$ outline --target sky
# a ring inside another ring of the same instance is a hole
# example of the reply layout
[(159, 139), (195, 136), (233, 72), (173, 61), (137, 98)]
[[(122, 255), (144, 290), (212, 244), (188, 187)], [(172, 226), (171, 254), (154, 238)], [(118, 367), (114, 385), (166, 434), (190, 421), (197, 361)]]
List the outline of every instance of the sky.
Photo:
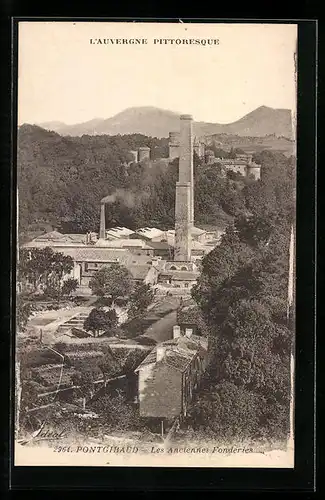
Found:
[[(296, 49), (297, 25), (283, 24), (156, 23), (52, 22), (25, 22), (19, 22), (18, 89), (18, 124), (60, 121), (69, 124), (80, 123), (96, 118), (108, 118), (129, 107), (144, 106), (153, 106), (181, 113), (191, 113), (195, 120), (219, 123), (231, 123), (262, 105), (295, 110), (295, 80), (294, 53)], [(212, 45), (176, 45), (154, 44), (153, 39), (212, 39), (220, 41)], [(89, 41), (117, 38), (147, 38), (147, 45), (97, 44)]]

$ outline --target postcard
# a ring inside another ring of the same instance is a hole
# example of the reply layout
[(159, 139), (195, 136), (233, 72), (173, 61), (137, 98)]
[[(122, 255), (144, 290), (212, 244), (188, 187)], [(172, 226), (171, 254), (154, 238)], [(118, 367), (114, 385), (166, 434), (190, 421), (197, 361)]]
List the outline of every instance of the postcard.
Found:
[(177, 22), (31, 21), (18, 22), (17, 263), (15, 419), (14, 464), (21, 466), (220, 467), (294, 468), (295, 270), (297, 25), (293, 23), (241, 22)]

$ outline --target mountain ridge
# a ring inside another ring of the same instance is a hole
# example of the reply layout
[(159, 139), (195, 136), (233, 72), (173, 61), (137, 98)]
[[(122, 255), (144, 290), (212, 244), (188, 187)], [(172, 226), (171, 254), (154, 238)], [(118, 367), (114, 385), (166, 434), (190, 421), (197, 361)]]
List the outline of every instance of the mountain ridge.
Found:
[[(35, 124), (48, 130), (52, 130), (64, 136), (101, 135), (124, 135), (136, 133), (159, 138), (168, 137), (169, 132), (179, 130), (179, 118), (182, 113), (180, 113), (151, 106), (141, 106), (128, 108), (107, 119), (97, 118), (82, 123), (67, 125), (62, 122), (48, 122)], [(223, 124), (198, 121), (193, 121), (193, 128), (195, 136), (209, 136), (217, 134), (231, 134), (241, 136), (259, 137), (273, 135), (292, 138), (291, 110), (282, 108), (271, 108), (263, 105), (250, 112), (234, 122)]]

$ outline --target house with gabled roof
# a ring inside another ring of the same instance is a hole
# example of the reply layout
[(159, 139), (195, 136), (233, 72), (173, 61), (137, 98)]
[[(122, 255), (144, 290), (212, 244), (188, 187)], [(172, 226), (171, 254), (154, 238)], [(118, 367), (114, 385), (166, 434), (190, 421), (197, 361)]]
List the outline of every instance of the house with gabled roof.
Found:
[(175, 325), (173, 339), (158, 344), (134, 371), (138, 374), (138, 399), (140, 416), (149, 418), (170, 419), (187, 414), (188, 408), (200, 383), (207, 366), (208, 354), (208, 338), (192, 334), (192, 329), (187, 329), (185, 335), (181, 335), (179, 326)]

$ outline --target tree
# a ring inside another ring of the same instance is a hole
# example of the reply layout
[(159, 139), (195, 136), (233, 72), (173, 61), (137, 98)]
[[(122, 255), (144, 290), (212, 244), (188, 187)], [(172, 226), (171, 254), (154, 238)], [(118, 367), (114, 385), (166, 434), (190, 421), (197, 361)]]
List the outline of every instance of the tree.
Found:
[(83, 398), (83, 405), (85, 409), (86, 403), (86, 399), (89, 398), (91, 399), (94, 395), (95, 389), (94, 381), (95, 381), (93, 370), (90, 368), (88, 369), (78, 370), (72, 374), (71, 378), (74, 385), (79, 387)]
[(62, 286), (61, 293), (63, 296), (67, 296), (71, 295), (71, 293), (77, 289), (78, 285), (78, 280), (70, 278), (64, 281)]
[(17, 294), (16, 303), (16, 326), (17, 324), (18, 331), (24, 331), (26, 327), (27, 323), (32, 312), (32, 307), (31, 303), (25, 300), (21, 295), (22, 294)]
[(213, 340), (212, 362), (209, 368), (210, 384), (206, 392), (196, 400), (193, 411), (205, 426), (212, 426), (218, 436), (227, 438), (228, 429), (233, 436), (247, 436), (275, 438), (286, 438), (289, 430), (290, 372), (290, 358), (293, 336), (286, 319), (286, 309), (288, 278), (288, 256), (290, 229), (292, 220), (293, 180), (292, 167), (289, 161), (281, 154), (266, 153), (260, 157), (265, 176), (260, 182), (249, 184), (241, 191), (251, 216), (236, 216), (233, 227), (229, 227), (222, 239), (220, 246), (211, 251), (202, 261), (201, 275), (191, 293), (201, 309)]
[(130, 318), (142, 315), (147, 309), (149, 305), (153, 302), (154, 298), (154, 292), (149, 284), (141, 283), (136, 285), (130, 296), (130, 307), (128, 313)]
[(143, 423), (141, 422), (141, 418), (137, 409), (134, 405), (127, 402), (125, 396), (118, 390), (117, 395), (113, 396), (105, 394), (103, 397), (99, 398), (92, 402), (92, 409), (104, 419), (105, 427), (111, 430), (122, 430), (124, 431), (132, 429), (136, 429), (143, 430)]
[(35, 292), (42, 286), (44, 292), (52, 295), (60, 295), (63, 276), (70, 273), (73, 268), (73, 259), (69, 256), (64, 255), (62, 252), (56, 252), (49, 246), (44, 248), (23, 248), (20, 253), (18, 268), (18, 279), (22, 284), (25, 289), (27, 284), (32, 284)]
[(115, 310), (113, 309), (106, 311), (102, 308), (95, 308), (91, 310), (89, 315), (84, 322), (84, 330), (93, 332), (94, 336), (98, 337), (100, 332), (107, 331), (111, 330), (116, 328), (118, 323), (118, 318)]
[(128, 269), (118, 264), (113, 264), (109, 267), (103, 266), (90, 281), (89, 286), (91, 289), (93, 294), (101, 297), (108, 296), (112, 298), (113, 302), (119, 297), (128, 295), (132, 292), (133, 284), (132, 276)]
[(192, 296), (200, 307), (208, 324), (216, 325), (217, 320), (218, 310), (222, 310), (225, 299), (223, 292), (225, 287), (229, 288), (229, 281), (236, 273), (236, 272), (254, 257), (255, 253), (249, 246), (241, 241), (237, 232), (233, 226), (228, 226), (225, 233), (222, 237), (221, 244), (210, 252), (202, 259), (201, 274), (191, 292)]
[(103, 358), (98, 362), (98, 366), (102, 373), (105, 381), (109, 378), (111, 378), (115, 376), (118, 376), (121, 372), (121, 368), (120, 364), (115, 357), (111, 349), (108, 347)]
[(260, 420), (262, 413), (262, 409), (265, 404), (265, 400), (246, 389), (229, 382), (224, 382), (220, 384), (213, 384), (208, 388), (204, 390), (200, 399), (193, 404), (189, 412), (188, 419), (189, 423), (196, 429), (200, 429), (201, 425), (204, 429), (208, 428), (214, 437), (221, 440), (226, 440), (230, 443), (235, 439), (237, 443), (248, 438), (257, 438), (260, 434)]

